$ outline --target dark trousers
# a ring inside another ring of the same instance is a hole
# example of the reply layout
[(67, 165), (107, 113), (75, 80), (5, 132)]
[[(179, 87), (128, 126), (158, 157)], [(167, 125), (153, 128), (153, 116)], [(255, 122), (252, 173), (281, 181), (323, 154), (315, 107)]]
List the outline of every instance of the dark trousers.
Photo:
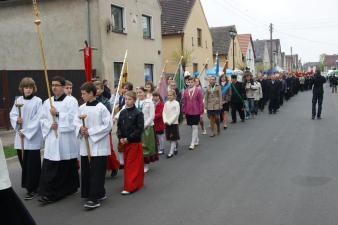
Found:
[(259, 102), (260, 101), (256, 100), (254, 102), (254, 110), (256, 115), (257, 115), (259, 107)]
[(22, 150), (17, 150), (18, 157), (22, 170), (21, 184), (22, 188), (26, 188), (29, 193), (33, 191), (36, 191), (39, 187), (40, 178), (41, 170), (41, 159), (40, 154), (41, 156), (40, 150), (25, 150), (24, 153), (24, 157), (22, 160)]
[[(312, 102), (312, 116), (314, 116), (314, 118), (317, 114), (317, 117), (321, 117), (322, 105), (323, 100), (323, 96), (315, 95), (313, 95)], [(316, 106), (318, 100), (318, 110), (316, 115)]]
[(81, 197), (84, 198), (88, 198), (89, 201), (95, 201), (105, 196), (105, 187), (104, 189), (105, 180), (106, 168), (107, 156), (101, 156), (91, 157), (90, 164), (87, 156), (81, 156)]
[(271, 113), (272, 112), (276, 112), (277, 111), (278, 103), (278, 99), (270, 99), (269, 104), (269, 112)]
[(236, 120), (236, 112), (237, 110), (239, 114), (241, 119), (243, 120), (245, 119), (244, 110), (246, 109), (243, 109), (243, 103), (231, 103), (231, 109), (232, 107), (231, 111), (232, 121), (235, 122), (236, 122), (237, 118)]
[(258, 103), (259, 106), (258, 106), (260, 110), (262, 110), (263, 112), (265, 105), (266, 101), (265, 98), (261, 98)]
[(300, 84), (300, 89), (302, 93), (304, 90), (304, 84)]
[(279, 97), (279, 106), (282, 106), (283, 105), (284, 97), (285, 93), (284, 95), (285, 91), (281, 91)]
[(79, 180), (79, 176), (77, 166), (77, 158), (67, 160), (55, 161), (50, 160), (44, 158), (42, 164), (41, 175), (38, 194), (41, 196), (49, 198), (60, 198), (64, 197), (69, 194), (75, 192), (78, 188), (80, 183)]

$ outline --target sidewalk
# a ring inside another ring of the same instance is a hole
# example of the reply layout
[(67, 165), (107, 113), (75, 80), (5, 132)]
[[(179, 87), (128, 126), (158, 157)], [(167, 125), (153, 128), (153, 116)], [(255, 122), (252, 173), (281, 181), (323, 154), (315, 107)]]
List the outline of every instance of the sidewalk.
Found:
[(3, 146), (9, 146), (14, 144), (15, 135), (15, 131), (11, 129), (8, 131), (5, 129), (0, 129), (0, 136)]

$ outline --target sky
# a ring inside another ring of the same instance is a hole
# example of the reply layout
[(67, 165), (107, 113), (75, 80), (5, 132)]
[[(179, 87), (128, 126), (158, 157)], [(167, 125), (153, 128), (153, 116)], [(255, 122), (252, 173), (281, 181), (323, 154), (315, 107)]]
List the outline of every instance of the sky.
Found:
[(318, 62), (320, 54), (324, 53), (329, 54), (338, 54), (338, 0), (278, 0), (200, 0), (202, 4), (209, 27), (236, 25), (237, 34), (252, 34), (253, 40), (260, 39), (270, 39), (269, 27), (271, 22), (273, 25), (273, 39), (280, 39), (282, 52), (290, 56), (292, 47), (292, 54), (298, 54), (302, 61), (302, 63), (307, 62)]

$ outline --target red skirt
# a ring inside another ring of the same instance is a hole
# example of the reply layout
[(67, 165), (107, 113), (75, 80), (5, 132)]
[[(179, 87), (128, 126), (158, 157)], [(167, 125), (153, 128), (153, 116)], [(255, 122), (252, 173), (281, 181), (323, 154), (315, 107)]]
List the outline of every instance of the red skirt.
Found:
[(110, 133), (109, 135), (110, 144), (111, 154), (112, 155), (108, 155), (107, 158), (107, 169), (108, 171), (113, 170), (118, 170), (120, 166), (120, 162), (117, 160), (113, 147), (112, 137)]
[(140, 142), (136, 143), (130, 143), (123, 146), (124, 158), (124, 186), (123, 190), (130, 192), (133, 192), (139, 189), (143, 186), (144, 180), (144, 164), (143, 153), (142, 144), (143, 143)]

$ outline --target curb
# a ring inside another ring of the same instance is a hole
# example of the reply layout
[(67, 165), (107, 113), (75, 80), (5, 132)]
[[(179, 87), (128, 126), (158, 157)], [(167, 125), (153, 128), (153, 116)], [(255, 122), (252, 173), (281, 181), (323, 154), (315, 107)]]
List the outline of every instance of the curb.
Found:
[[(18, 156), (16, 156), (6, 159), (6, 163), (9, 164), (19, 161)], [(43, 157), (44, 151), (44, 149), (41, 149), (40, 152)]]

